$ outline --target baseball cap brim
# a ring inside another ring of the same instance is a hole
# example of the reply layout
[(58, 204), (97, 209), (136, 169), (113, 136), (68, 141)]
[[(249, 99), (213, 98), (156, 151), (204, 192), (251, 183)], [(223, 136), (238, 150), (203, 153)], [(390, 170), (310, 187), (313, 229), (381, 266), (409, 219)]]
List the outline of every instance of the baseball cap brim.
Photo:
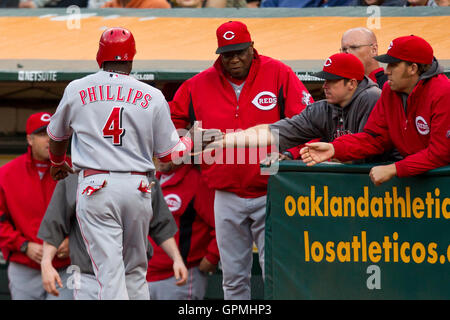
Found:
[(47, 125), (40, 127), (36, 129), (32, 132), (30, 133), (32, 134), (36, 134), (46, 130), (46, 129), (48, 125)]
[(244, 42), (246, 43), (233, 44), (221, 47), (220, 47), (216, 50), (216, 54), (219, 54), (227, 52), (242, 50), (248, 48), (251, 44), (251, 42)]
[(313, 76), (327, 80), (334, 80), (345, 79), (345, 77), (340, 76), (323, 71), (319, 71), (321, 72), (314, 73), (312, 74)]
[(384, 55), (375, 56), (374, 59), (380, 62), (385, 63), (395, 63), (403, 61), (403, 60), (393, 57), (387, 54), (382, 54)]

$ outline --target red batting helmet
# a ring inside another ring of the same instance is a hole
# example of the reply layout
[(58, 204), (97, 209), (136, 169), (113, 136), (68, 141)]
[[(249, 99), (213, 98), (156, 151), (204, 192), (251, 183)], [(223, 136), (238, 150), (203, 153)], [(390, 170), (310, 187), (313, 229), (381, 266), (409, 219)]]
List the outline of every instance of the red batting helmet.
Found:
[(119, 27), (110, 28), (105, 30), (101, 36), (99, 43), (99, 48), (97, 54), (97, 61), (100, 68), (102, 67), (103, 62), (108, 61), (132, 61), (136, 53), (135, 41), (133, 36), (131, 32), (124, 28)]

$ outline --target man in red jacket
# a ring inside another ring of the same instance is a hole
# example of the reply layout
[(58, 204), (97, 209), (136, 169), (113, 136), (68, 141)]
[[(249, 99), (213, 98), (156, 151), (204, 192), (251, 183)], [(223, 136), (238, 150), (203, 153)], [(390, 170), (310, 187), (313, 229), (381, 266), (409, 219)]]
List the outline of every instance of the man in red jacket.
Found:
[[(0, 168), (0, 247), (4, 256), (9, 262), (8, 271), (9, 285), (12, 299), (24, 300), (51, 299), (56, 298), (48, 294), (43, 289), (40, 269), (40, 265), (42, 257), (42, 240), (37, 238), (37, 233), (56, 184), (49, 174), (50, 163), (48, 154), (49, 138), (46, 132), (46, 128), (50, 120), (51, 114), (44, 112), (31, 115), (28, 119), (26, 125), (28, 152), (18, 157)], [(57, 257), (52, 262), (59, 271), (64, 284), (70, 275), (65, 272), (66, 268), (70, 263), (68, 256), (68, 241), (64, 241), (58, 249)], [(60, 292), (59, 299), (72, 299), (72, 290), (64, 287)]]
[(157, 245), (151, 237), (148, 237), (154, 249), (154, 253), (148, 265), (147, 278), (151, 300), (203, 300), (206, 291), (208, 280), (207, 273), (214, 272), (219, 260), (219, 252), (216, 240), (214, 216), (214, 191), (206, 186), (197, 168), (190, 164), (175, 165), (171, 162), (167, 163), (157, 162), (157, 171), (156, 176), (159, 180), (164, 197), (168, 207), (171, 212), (178, 227), (178, 231), (174, 237), (184, 262), (188, 269), (188, 276), (187, 283), (183, 286), (178, 286), (173, 269), (173, 262), (161, 247)]
[[(216, 128), (224, 132), (246, 129), (255, 125), (273, 123), (285, 117), (291, 117), (301, 112), (313, 99), (291, 68), (279, 61), (259, 54), (255, 48), (246, 25), (238, 21), (231, 21), (223, 24), (216, 31), (218, 46), (216, 53), (220, 55), (213, 66), (184, 82), (170, 103), (172, 119), (177, 128), (185, 128), (198, 119), (204, 129)], [(216, 152), (212, 158), (203, 158), (202, 173), (209, 187), (216, 190), (214, 207), (216, 227), (216, 233), (223, 273), (224, 299), (251, 299), (250, 278), (253, 254), (252, 250), (254, 241), (258, 249), (260, 264), (264, 274), (264, 240), (266, 193), (268, 176), (260, 173), (259, 163), (272, 150), (268, 148), (249, 148), (245, 149), (229, 148)]]
[(325, 161), (333, 157), (343, 161), (364, 158), (371, 155), (378, 154), (395, 146), (404, 159), (388, 165), (374, 166), (370, 172), (370, 178), (375, 185), (379, 185), (395, 176), (402, 177), (413, 176), (450, 163), (450, 83), (433, 54), (433, 50), (429, 43), (417, 36), (412, 35), (396, 38), (390, 44), (387, 54), (375, 57), (378, 61), (388, 63), (386, 70), (388, 81), (383, 88), (381, 96), (361, 133), (343, 136), (330, 143), (315, 143), (307, 144), (301, 151), (303, 161), (310, 165)]

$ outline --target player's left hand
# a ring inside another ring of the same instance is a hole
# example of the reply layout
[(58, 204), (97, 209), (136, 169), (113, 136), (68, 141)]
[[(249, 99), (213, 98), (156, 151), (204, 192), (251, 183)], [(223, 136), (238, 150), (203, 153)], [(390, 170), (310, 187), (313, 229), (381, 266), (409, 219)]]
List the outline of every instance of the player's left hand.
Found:
[(395, 164), (390, 164), (388, 165), (376, 166), (371, 169), (369, 175), (372, 182), (377, 186), (378, 186), (394, 177), (397, 173)]
[(52, 165), (50, 168), (50, 173), (51, 177), (55, 180), (59, 180), (63, 179), (67, 177), (69, 173), (74, 173), (74, 171), (69, 165), (66, 161), (63, 165), (57, 166)]
[(59, 296), (59, 292), (56, 287), (56, 282), (60, 288), (64, 288), (60, 277), (57, 271), (52, 265), (51, 261), (48, 262), (45, 262), (41, 263), (41, 269), (42, 281), (44, 289), (50, 294), (54, 295), (55, 296)]
[(177, 280), (176, 283), (177, 286), (181, 286), (186, 284), (188, 276), (188, 271), (183, 261), (181, 260), (175, 260), (173, 264), (174, 275), (176, 280)]

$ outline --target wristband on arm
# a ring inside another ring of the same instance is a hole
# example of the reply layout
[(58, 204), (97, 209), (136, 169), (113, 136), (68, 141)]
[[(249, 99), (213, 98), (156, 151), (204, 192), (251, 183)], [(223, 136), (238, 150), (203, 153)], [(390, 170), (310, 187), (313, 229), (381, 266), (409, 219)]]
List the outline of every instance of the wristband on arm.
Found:
[(185, 136), (180, 138), (180, 141), (172, 151), (172, 152), (167, 155), (163, 157), (159, 158), (159, 161), (164, 162), (162, 163), (173, 161), (171, 162), (176, 161), (182, 158), (192, 150), (193, 144), (192, 140), (189, 137)]
[(49, 155), (50, 161), (52, 166), (57, 167), (61, 166), (65, 163), (66, 153), (62, 154), (64, 155), (59, 156), (52, 154), (52, 153), (49, 149)]

